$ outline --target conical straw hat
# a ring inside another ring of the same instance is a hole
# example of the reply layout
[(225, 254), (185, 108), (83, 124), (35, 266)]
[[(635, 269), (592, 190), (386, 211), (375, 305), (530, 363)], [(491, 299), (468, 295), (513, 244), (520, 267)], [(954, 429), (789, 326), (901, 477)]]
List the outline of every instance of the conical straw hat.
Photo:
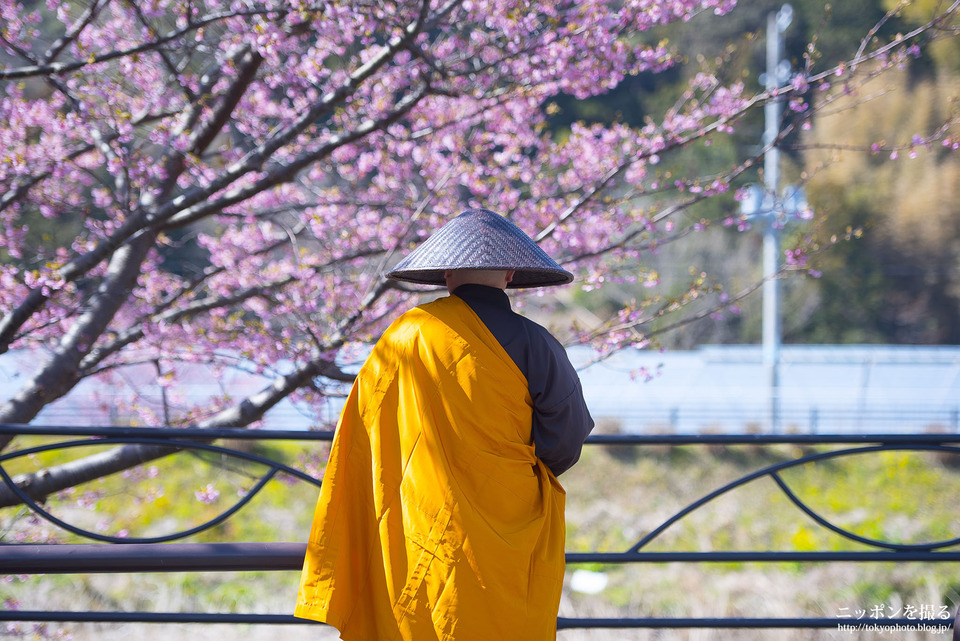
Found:
[(460, 269), (515, 270), (515, 275), (508, 288), (527, 288), (565, 284), (573, 281), (573, 275), (562, 268), (541, 249), (534, 241), (515, 225), (497, 213), (484, 209), (471, 209), (462, 213), (439, 229), (391, 270), (386, 277), (396, 280), (420, 284), (445, 285), (444, 271)]

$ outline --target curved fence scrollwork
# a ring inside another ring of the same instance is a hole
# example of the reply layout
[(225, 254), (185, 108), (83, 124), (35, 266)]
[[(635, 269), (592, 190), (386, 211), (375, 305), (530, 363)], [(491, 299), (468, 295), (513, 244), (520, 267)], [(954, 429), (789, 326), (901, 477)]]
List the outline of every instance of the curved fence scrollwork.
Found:
[(713, 491), (687, 506), (669, 518), (630, 548), (629, 552), (634, 553), (639, 551), (669, 527), (693, 511), (732, 490), (763, 477), (770, 477), (792, 503), (820, 525), (847, 539), (872, 547), (900, 551), (930, 551), (960, 545), (960, 537), (942, 541), (917, 544), (904, 544), (872, 539), (858, 535), (835, 524), (802, 501), (791, 489), (781, 475), (781, 471), (810, 463), (847, 456), (887, 451), (927, 451), (960, 454), (960, 447), (937, 444), (927, 444), (886, 442), (878, 445), (863, 446), (805, 455), (792, 460), (771, 465), (737, 479)]
[[(30, 512), (64, 530), (98, 544), (87, 545), (0, 544), (0, 573), (9, 574), (207, 570), (300, 570), (305, 546), (287, 543), (190, 544), (174, 543), (215, 527), (238, 513), (280, 474), (320, 487), (320, 480), (288, 464), (236, 448), (213, 444), (216, 439), (331, 441), (333, 432), (173, 428), (83, 428), (0, 425), (0, 434), (71, 437), (75, 439), (29, 447), (0, 455), (0, 478)], [(960, 456), (960, 434), (746, 435), (593, 435), (587, 445), (626, 446), (665, 445), (833, 445), (846, 447), (808, 453), (754, 470), (707, 493), (675, 512), (623, 552), (567, 552), (568, 564), (749, 562), (853, 562), (880, 561), (938, 563), (960, 563), (960, 536), (922, 543), (893, 542), (862, 536), (837, 524), (804, 501), (782, 476), (785, 470), (825, 460), (888, 451), (934, 452)], [(249, 490), (216, 515), (195, 526), (157, 536), (111, 536), (72, 524), (52, 513), (11, 475), (5, 465), (16, 458), (93, 445), (140, 445), (166, 448), (170, 453), (188, 450), (214, 453), (263, 466), (262, 471)], [(650, 544), (687, 516), (733, 490), (768, 477), (796, 508), (823, 528), (869, 549), (850, 551), (647, 551)], [(560, 618), (557, 628), (837, 628), (837, 618)], [(188, 622), (299, 624), (307, 623), (288, 615), (253, 614), (16, 611), (0, 613), (0, 621)], [(886, 618), (869, 622), (885, 628), (918, 624), (915, 618)], [(926, 622), (952, 628), (955, 620), (941, 619)]]
[[(164, 543), (184, 539), (217, 526), (238, 512), (255, 498), (280, 471), (297, 479), (320, 487), (321, 481), (293, 467), (266, 457), (236, 449), (187, 439), (177, 429), (163, 430), (164, 438), (140, 438), (124, 435), (129, 430), (121, 430), (119, 434), (99, 438), (95, 441), (85, 440), (67, 441), (32, 447), (0, 455), (0, 478), (33, 513), (68, 532), (87, 539), (108, 543), (139, 544)], [(18, 485), (3, 465), (7, 460), (53, 451), (61, 451), (77, 447), (86, 447), (93, 444), (100, 446), (106, 445), (133, 444), (161, 446), (175, 451), (196, 450), (211, 452), (264, 465), (266, 469), (251, 489), (238, 498), (236, 502), (215, 516), (196, 526), (161, 536), (147, 537), (128, 536), (122, 537), (106, 535), (76, 526), (54, 515)], [(238, 438), (235, 430), (224, 435), (232, 438)], [(331, 438), (325, 433), (321, 433), (323, 439)], [(244, 436), (256, 433), (247, 431)]]

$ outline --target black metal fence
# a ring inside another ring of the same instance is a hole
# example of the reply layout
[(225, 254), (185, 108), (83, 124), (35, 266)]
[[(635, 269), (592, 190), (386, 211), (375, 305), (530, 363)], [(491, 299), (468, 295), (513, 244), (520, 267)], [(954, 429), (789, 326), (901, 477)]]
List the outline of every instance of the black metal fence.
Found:
[[(306, 546), (296, 543), (173, 543), (212, 527), (236, 514), (279, 473), (318, 486), (321, 481), (287, 464), (234, 447), (218, 446), (215, 441), (330, 440), (333, 432), (265, 431), (239, 429), (42, 427), (0, 424), (0, 434), (65, 437), (69, 439), (0, 454), (0, 476), (18, 503), (60, 528), (99, 543), (65, 545), (0, 543), (0, 574), (17, 575), (43, 574), (238, 571), (300, 571)], [(587, 445), (624, 446), (724, 446), (745, 445), (768, 447), (785, 444), (805, 446), (832, 445), (832, 450), (805, 449), (794, 458), (766, 465), (712, 490), (675, 513), (628, 548), (619, 552), (569, 552), (567, 564), (698, 563), (759, 562), (766, 563), (960, 563), (960, 537), (914, 545), (867, 538), (841, 527), (803, 501), (783, 478), (782, 471), (805, 464), (854, 455), (891, 451), (932, 452), (960, 455), (960, 434), (712, 435), (593, 435)], [(43, 505), (45, 476), (11, 476), (5, 465), (16, 458), (87, 445), (106, 446), (143, 446), (153, 457), (186, 450), (211, 452), (261, 464), (264, 471), (248, 493), (206, 523), (167, 535), (137, 538), (108, 536), (64, 521)], [(737, 488), (762, 478), (772, 479), (793, 505), (822, 527), (859, 544), (863, 549), (855, 551), (651, 551), (647, 549), (663, 532), (699, 508)], [(284, 614), (209, 613), (201, 612), (95, 612), (18, 610), (0, 612), (1, 621), (304, 624), (303, 620)], [(792, 618), (561, 618), (557, 628), (836, 628), (845, 621), (834, 617)], [(874, 629), (900, 630), (921, 627), (943, 631), (954, 626), (954, 616), (939, 615), (868, 619)]]

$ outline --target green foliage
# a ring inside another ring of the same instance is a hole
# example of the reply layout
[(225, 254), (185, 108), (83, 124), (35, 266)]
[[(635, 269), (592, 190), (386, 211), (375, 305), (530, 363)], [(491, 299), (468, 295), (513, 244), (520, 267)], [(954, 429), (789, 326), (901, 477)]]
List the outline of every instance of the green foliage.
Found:
[[(941, 4), (940, 0), (914, 0), (908, 3), (903, 3), (896, 0), (883, 0), (882, 5), (889, 10), (899, 10), (904, 22), (913, 27), (919, 26), (927, 23)], [(942, 39), (934, 41), (930, 46), (930, 56), (935, 70), (954, 74), (960, 72), (960, 42), (956, 38)], [(960, 24), (960, 18), (955, 18), (950, 26), (956, 29)]]
[[(824, 219), (818, 232), (825, 245), (850, 234), (857, 240), (840, 243), (817, 258), (817, 267), (823, 274), (817, 293), (816, 308), (796, 337), (811, 342), (876, 342), (910, 344), (954, 344), (960, 341), (960, 283), (952, 271), (943, 267), (956, 262), (960, 223), (956, 217), (960, 166), (956, 154), (942, 154), (936, 149), (895, 147), (916, 133), (931, 131), (949, 115), (947, 105), (956, 92), (956, 78), (914, 79), (908, 69), (887, 78), (881, 86), (867, 86), (837, 100), (832, 106), (835, 116), (819, 118), (804, 139), (810, 201)], [(898, 98), (891, 89), (901, 86), (907, 93)], [(882, 151), (867, 152), (873, 144), (888, 147)]]
[(833, 235), (840, 237), (854, 229), (864, 229), (867, 237), (854, 239), (826, 252), (816, 260), (818, 268), (823, 274), (815, 285), (817, 300), (816, 310), (803, 322), (793, 326), (790, 333), (791, 340), (798, 343), (825, 344), (865, 344), (886, 342), (895, 330), (889, 326), (888, 301), (886, 295), (894, 286), (885, 278), (883, 254), (879, 250), (877, 237), (871, 233), (876, 228), (871, 224), (872, 208), (863, 200), (870, 195), (860, 190), (837, 185), (829, 185), (816, 190), (818, 206), (831, 213), (827, 224)]

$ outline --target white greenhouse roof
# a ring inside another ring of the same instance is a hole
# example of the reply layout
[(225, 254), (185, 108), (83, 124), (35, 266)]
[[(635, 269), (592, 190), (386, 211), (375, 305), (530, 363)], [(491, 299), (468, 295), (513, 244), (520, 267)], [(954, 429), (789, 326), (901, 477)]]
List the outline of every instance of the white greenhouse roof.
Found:
[[(776, 423), (772, 421), (770, 370), (762, 362), (761, 346), (709, 346), (690, 351), (621, 351), (580, 371), (585, 395), (595, 418), (617, 424), (622, 432), (713, 432), (772, 431), (813, 432), (910, 432), (943, 430), (956, 431), (960, 404), (960, 346), (782, 346), (777, 370)], [(590, 362), (591, 351), (575, 348), (570, 351), (576, 365)], [(645, 370), (651, 377), (636, 374)]]
[[(784, 432), (808, 433), (957, 431), (960, 408), (960, 346), (783, 346), (780, 353), (777, 404), (770, 403), (769, 371), (761, 361), (761, 347), (757, 346), (708, 346), (688, 351), (625, 350), (587, 366), (596, 356), (589, 348), (571, 348), (570, 357), (579, 368), (586, 400), (602, 431), (632, 433), (707, 433)], [(85, 381), (69, 395), (45, 409), (34, 423), (50, 425), (104, 425), (111, 421), (111, 391), (98, 381)], [(263, 427), (281, 429), (325, 428), (335, 421), (340, 401), (335, 401), (323, 417), (315, 417), (287, 400), (268, 413)], [(264, 379), (234, 371), (222, 385), (211, 383), (209, 376), (196, 376), (187, 393), (194, 401), (228, 391), (235, 399), (256, 392), (266, 384)], [(33, 367), (35, 358), (22, 353), (8, 353), (0, 357), (0, 399), (10, 398)], [(143, 378), (142, 396), (159, 396), (159, 387)]]

